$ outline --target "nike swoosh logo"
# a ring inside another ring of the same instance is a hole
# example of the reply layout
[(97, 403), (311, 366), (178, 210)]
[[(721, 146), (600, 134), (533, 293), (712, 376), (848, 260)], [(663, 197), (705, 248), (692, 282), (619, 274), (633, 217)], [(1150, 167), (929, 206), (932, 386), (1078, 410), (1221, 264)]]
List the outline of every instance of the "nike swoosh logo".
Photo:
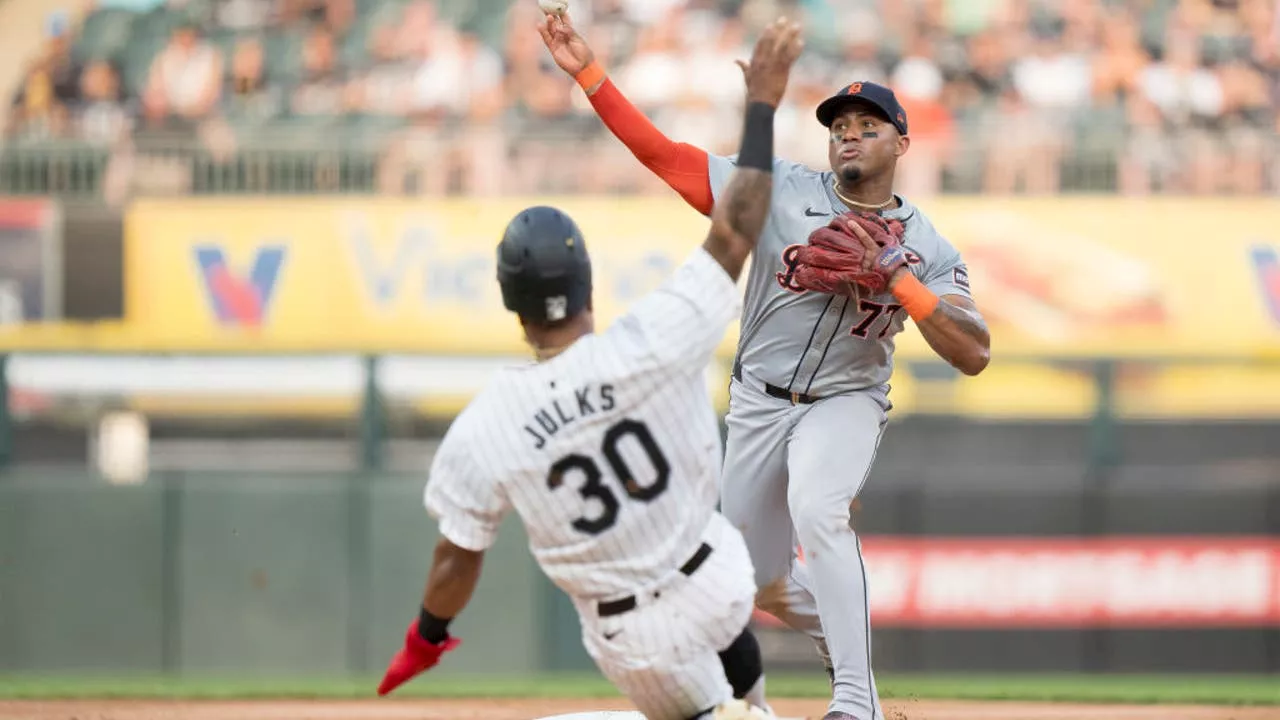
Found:
[(617, 636), (623, 631), (620, 630), (612, 633), (604, 633), (603, 636), (606, 640), (611, 640)]
[(822, 217), (827, 216), (831, 213), (821, 212), (816, 212), (813, 208), (809, 207), (805, 209), (805, 215), (809, 217)]

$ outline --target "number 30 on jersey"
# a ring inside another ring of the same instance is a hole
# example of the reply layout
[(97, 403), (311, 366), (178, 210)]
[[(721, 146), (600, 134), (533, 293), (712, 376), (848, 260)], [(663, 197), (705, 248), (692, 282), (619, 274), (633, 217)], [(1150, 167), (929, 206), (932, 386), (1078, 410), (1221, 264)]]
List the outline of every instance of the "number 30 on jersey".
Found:
[[(640, 421), (624, 419), (611, 426), (604, 436), (601, 450), (616, 481), (631, 499), (648, 502), (660, 496), (668, 487), (671, 467), (646, 425)], [(579, 454), (570, 454), (553, 464), (547, 477), (548, 487), (555, 491), (564, 484), (566, 475), (575, 470), (585, 478), (577, 493), (586, 501), (597, 500), (602, 510), (593, 517), (581, 516), (571, 524), (576, 530), (591, 535), (597, 535), (607, 530), (615, 524), (621, 508), (616, 494), (604, 480), (604, 475), (599, 465), (593, 458)], [(653, 467), (656, 476), (650, 484), (641, 486), (619, 451), (619, 441), (629, 436), (633, 437), (644, 451)]]

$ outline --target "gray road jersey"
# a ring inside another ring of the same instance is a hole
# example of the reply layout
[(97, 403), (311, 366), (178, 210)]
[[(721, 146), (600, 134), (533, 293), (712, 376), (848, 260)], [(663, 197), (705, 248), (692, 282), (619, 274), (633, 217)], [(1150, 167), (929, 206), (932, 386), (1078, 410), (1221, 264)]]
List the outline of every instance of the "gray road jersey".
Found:
[[(857, 308), (851, 299), (794, 289), (788, 269), (789, 247), (805, 245), (811, 232), (849, 209), (833, 192), (833, 173), (816, 171), (785, 160), (775, 160), (772, 207), (750, 266), (741, 322), (738, 361), (749, 375), (792, 391), (823, 396), (886, 384), (893, 373), (894, 336), (903, 329), (907, 316), (890, 293), (862, 298)], [(920, 210), (899, 195), (901, 206), (881, 215), (902, 222), (911, 271), (935, 294), (971, 297), (966, 267), (957, 249), (941, 236)], [(709, 178), (717, 202), (735, 166), (736, 157), (709, 156)]]

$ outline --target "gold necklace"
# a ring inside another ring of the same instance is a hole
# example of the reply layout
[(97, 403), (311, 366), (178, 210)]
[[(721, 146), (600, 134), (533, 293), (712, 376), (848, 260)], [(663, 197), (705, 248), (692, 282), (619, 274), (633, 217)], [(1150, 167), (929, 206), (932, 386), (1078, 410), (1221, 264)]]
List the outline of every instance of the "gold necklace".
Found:
[(833, 189), (839, 198), (848, 205), (862, 208), (870, 210), (879, 210), (884, 208), (893, 203), (895, 199), (892, 194), (886, 201), (878, 204), (866, 204), (855, 201), (845, 196), (840, 190), (834, 178), (832, 179)]

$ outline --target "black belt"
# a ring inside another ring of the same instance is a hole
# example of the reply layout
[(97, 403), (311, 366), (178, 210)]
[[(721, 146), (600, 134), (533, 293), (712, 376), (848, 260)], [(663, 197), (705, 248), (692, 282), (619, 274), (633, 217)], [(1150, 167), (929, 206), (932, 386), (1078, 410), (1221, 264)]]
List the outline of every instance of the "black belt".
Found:
[[(773, 397), (789, 401), (793, 404), (811, 404), (816, 402), (822, 398), (804, 393), (799, 393), (793, 392), (781, 387), (766, 382), (763, 383), (765, 393)], [(733, 377), (743, 383), (743, 378), (740, 364), (735, 362), (733, 370)]]
[[(619, 615), (633, 610), (637, 604), (636, 597), (632, 595), (621, 599), (598, 603), (598, 616), (605, 617)], [(698, 569), (712, 552), (712, 547), (704, 541), (699, 548), (678, 570), (683, 574), (689, 577)]]

